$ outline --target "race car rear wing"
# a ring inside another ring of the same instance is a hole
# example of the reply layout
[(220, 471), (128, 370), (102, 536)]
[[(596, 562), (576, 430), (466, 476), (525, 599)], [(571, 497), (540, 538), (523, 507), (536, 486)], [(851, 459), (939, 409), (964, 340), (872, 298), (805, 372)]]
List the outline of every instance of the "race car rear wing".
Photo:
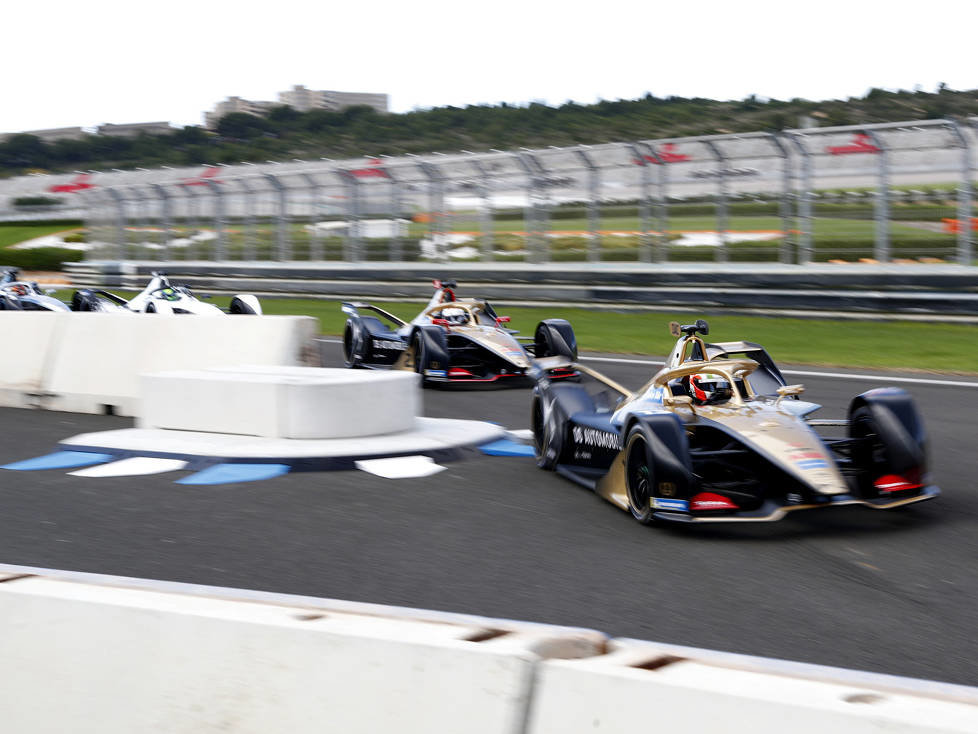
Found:
[(407, 322), (380, 308), (371, 304), (360, 302), (344, 302), (340, 305), (342, 311), (352, 316), (360, 316), (359, 310), (365, 310), (372, 311), (388, 319), (398, 326), (405, 326)]

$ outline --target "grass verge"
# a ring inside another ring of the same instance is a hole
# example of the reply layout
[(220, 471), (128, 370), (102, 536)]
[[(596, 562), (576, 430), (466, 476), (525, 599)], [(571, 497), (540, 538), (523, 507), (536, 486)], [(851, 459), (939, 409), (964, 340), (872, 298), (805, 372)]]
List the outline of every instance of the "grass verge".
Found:
[[(642, 312), (621, 312), (575, 308), (496, 308), (512, 318), (510, 326), (530, 336), (538, 321), (544, 318), (565, 318), (573, 325), (581, 350), (653, 355), (667, 354), (674, 342), (666, 325), (673, 320), (688, 323), (700, 316), (710, 322), (710, 341), (751, 341), (763, 344), (778, 362), (800, 364), (913, 370), (978, 374), (978, 327), (964, 324), (938, 324), (911, 322), (880, 322), (735, 316), (705, 312), (701, 314)], [(286, 299), (262, 299), (263, 309), (270, 314), (300, 314), (317, 317), (322, 335), (341, 336), (346, 317), (337, 301)], [(376, 305), (408, 321), (420, 310), (422, 304), (375, 301)]]

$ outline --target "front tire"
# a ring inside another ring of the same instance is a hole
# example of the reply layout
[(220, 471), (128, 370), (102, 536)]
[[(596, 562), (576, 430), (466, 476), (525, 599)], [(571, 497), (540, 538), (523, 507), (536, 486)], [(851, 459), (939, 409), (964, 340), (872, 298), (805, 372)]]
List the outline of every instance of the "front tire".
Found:
[(625, 446), (625, 478), (629, 509), (632, 515), (639, 523), (646, 525), (654, 522), (652, 503), (654, 482), (652, 457), (646, 437), (641, 427), (637, 425), (632, 427), (628, 434)]
[(551, 397), (548, 404), (546, 396), (536, 394), (533, 399), (531, 411), (531, 427), (533, 432), (535, 460), (539, 468), (550, 471), (554, 470), (559, 462), (563, 447), (563, 439), (566, 421), (558, 402)]

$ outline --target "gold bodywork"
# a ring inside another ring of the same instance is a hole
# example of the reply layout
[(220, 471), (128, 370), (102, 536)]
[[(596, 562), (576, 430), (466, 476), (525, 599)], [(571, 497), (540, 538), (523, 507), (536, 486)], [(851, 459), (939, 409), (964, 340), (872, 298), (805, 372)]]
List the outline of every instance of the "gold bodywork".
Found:
[[(467, 319), (466, 324), (450, 324), (442, 327), (450, 333), (461, 334), (506, 360), (518, 368), (526, 369), (531, 365), (525, 351), (515, 339), (497, 326), (485, 322), (494, 320), (485, 313), (485, 302), (471, 299), (440, 303), (426, 308), (413, 323), (427, 323), (427, 319), (438, 318), (445, 309), (457, 309), (465, 312)], [(404, 350), (392, 369), (415, 370), (415, 352), (413, 344)]]
[[(850, 494), (849, 486), (839, 470), (833, 456), (813, 429), (812, 425), (847, 425), (847, 421), (830, 420), (807, 422), (784, 402), (786, 397), (799, 395), (805, 389), (800, 385), (781, 386), (776, 397), (755, 395), (749, 377), (760, 365), (752, 359), (708, 358), (706, 344), (693, 334), (679, 339), (665, 366), (639, 390), (631, 391), (600, 373), (583, 366), (567, 362), (563, 365), (589, 375), (623, 396), (614, 413), (620, 420), (612, 420), (613, 424), (628, 425), (629, 415), (647, 412), (668, 411), (678, 416), (692, 434), (699, 426), (712, 425), (723, 429), (758, 454), (823, 495), (840, 498), (829, 505), (859, 504), (877, 509), (889, 509), (929, 499), (935, 495), (933, 491), (888, 502), (871, 502), (855, 497), (842, 497)], [(670, 381), (686, 378), (697, 373), (721, 374), (733, 387), (731, 398), (725, 403), (713, 405), (698, 405), (685, 398), (671, 399)], [(599, 495), (623, 510), (629, 511), (625, 466), (628, 449), (627, 442), (593, 488)], [(776, 507), (766, 516), (696, 516), (689, 519), (695, 522), (752, 522), (778, 520), (788, 512), (827, 506), (823, 504), (796, 504)], [(673, 334), (682, 337), (677, 324)], [(694, 355), (703, 355), (703, 359), (690, 359)]]
[[(840, 495), (849, 493), (848, 485), (836, 466), (834, 459), (811, 428), (800, 418), (784, 409), (778, 400), (756, 397), (747, 378), (759, 365), (752, 360), (742, 359), (704, 361), (688, 361), (677, 366), (663, 368), (639, 391), (628, 393), (616, 383), (602, 376), (597, 377), (604, 383), (626, 396), (617, 411), (627, 411), (639, 401), (653, 397), (654, 391), (668, 391), (667, 384), (672, 380), (704, 372), (720, 374), (736, 387), (729, 402), (718, 405), (701, 405), (689, 404), (673, 406), (664, 403), (662, 408), (677, 415), (694, 431), (696, 424), (710, 422), (723, 426), (754, 451), (825, 495)], [(629, 509), (625, 488), (624, 463), (626, 452), (622, 451), (596, 487), (598, 494), (623, 509)]]

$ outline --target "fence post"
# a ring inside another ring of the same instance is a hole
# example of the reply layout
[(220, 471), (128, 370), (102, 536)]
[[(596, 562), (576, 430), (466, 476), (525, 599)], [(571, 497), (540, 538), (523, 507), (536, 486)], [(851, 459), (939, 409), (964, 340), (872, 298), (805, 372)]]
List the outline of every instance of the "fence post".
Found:
[[(641, 143), (626, 143), (634, 164), (640, 167), (640, 194), (638, 211), (640, 222), (639, 249), (639, 262), (662, 262), (664, 247), (656, 247), (654, 253), (651, 244), (650, 172), (649, 172), (651, 160), (656, 158), (652, 152)], [(660, 232), (657, 238), (661, 243), (662, 233)]]
[(588, 199), (587, 204), (588, 232), (587, 261), (592, 262), (597, 262), (601, 260), (601, 249), (602, 243), (600, 231), (600, 214), (599, 210), (600, 190), (600, 171), (581, 146), (573, 150), (576, 155), (583, 163), (588, 172)]
[(116, 214), (115, 219), (116, 223), (115, 230), (115, 257), (122, 260), (128, 256), (125, 227), (125, 215), (124, 200), (117, 190), (113, 187), (107, 187), (103, 190), (107, 192), (115, 206)]
[(211, 179), (206, 179), (206, 185), (213, 195), (215, 208), (214, 215), (215, 226), (217, 231), (217, 238), (212, 253), (216, 261), (220, 262), (227, 260), (226, 233), (226, 228), (225, 211), (223, 193), (221, 189), (221, 184)]
[(494, 261), (493, 249), (494, 243), (492, 203), (488, 172), (478, 159), (473, 158), (472, 163), (479, 175), (478, 194), (484, 203), (480, 210), (480, 227), (481, 231), (480, 246), (480, 257), (482, 261)]
[(257, 236), (255, 218), (256, 205), (255, 196), (256, 192), (248, 182), (246, 178), (243, 177), (235, 180), (241, 187), (244, 192), (246, 201), (244, 210), (243, 259), (252, 262), (257, 259)]
[(715, 257), (715, 262), (725, 262), (729, 261), (728, 244), (728, 231), (729, 227), (727, 203), (728, 192), (727, 187), (727, 159), (717, 144), (710, 140), (703, 140), (704, 144), (710, 150), (718, 164), (717, 193), (718, 198), (716, 210), (717, 225), (719, 244)]
[(272, 173), (262, 172), (262, 176), (271, 184), (277, 195), (277, 204), (278, 212), (276, 217), (277, 241), (276, 255), (278, 261), (286, 261), (291, 259), (291, 251), (289, 245), (287, 206), (287, 193), (285, 185)]
[(953, 120), (947, 120), (953, 136), (961, 147), (960, 172), (961, 176), (958, 187), (958, 211), (957, 216), (959, 223), (957, 238), (957, 262), (962, 265), (970, 265), (973, 257), (972, 244), (972, 154), (970, 142), (959, 124)]
[(516, 154), (517, 158), (527, 174), (530, 184), (530, 208), (533, 226), (529, 233), (532, 237), (532, 243), (529, 249), (528, 258), (529, 262), (548, 262), (550, 258), (549, 243), (547, 239), (548, 227), (545, 208), (545, 195), (541, 193), (543, 178), (546, 172), (536, 157), (527, 150)]
[(306, 182), (312, 192), (312, 210), (309, 218), (311, 227), (309, 231), (310, 242), (309, 253), (309, 261), (318, 261), (323, 259), (322, 241), (318, 227), (316, 226), (317, 222), (318, 207), (322, 200), (320, 186), (312, 174), (304, 171), (299, 174)]
[(769, 138), (780, 154), (782, 165), (782, 180), (781, 193), (779, 199), (779, 214), (782, 224), (782, 236), (779, 248), (779, 262), (784, 264), (792, 262), (791, 247), (793, 243), (792, 230), (791, 202), (792, 192), (792, 171), (788, 148), (777, 134), (770, 134)]
[(361, 247), (360, 238), (360, 218), (359, 183), (354, 174), (347, 170), (335, 169), (335, 173), (343, 183), (346, 194), (346, 219), (347, 227), (344, 235), (343, 254), (343, 260), (350, 262), (360, 262)]
[(803, 134), (788, 132), (789, 138), (802, 157), (801, 186), (797, 196), (798, 208), (798, 216), (800, 232), (797, 254), (798, 263), (803, 265), (810, 264), (813, 258), (812, 207), (813, 168), (812, 157), (802, 140)]
[(403, 258), (403, 245), (399, 231), (399, 223), (401, 212), (400, 183), (390, 168), (385, 166), (383, 170), (388, 179), (389, 191), (388, 209), (391, 220), (391, 237), (388, 244), (388, 257), (393, 262), (401, 262)]
[(157, 194), (161, 204), (161, 215), (163, 231), (163, 241), (162, 260), (168, 260), (170, 256), (170, 246), (172, 222), (172, 203), (170, 195), (167, 193), (163, 185), (159, 184), (150, 184), (150, 189)]
[(444, 196), (442, 174), (439, 168), (435, 165), (423, 160), (418, 160), (418, 165), (428, 182), (429, 220), (429, 234), (435, 254), (436, 261), (443, 262), (447, 259), (447, 238), (444, 232)]
[(888, 149), (884, 141), (875, 130), (868, 128), (862, 131), (868, 136), (879, 151), (879, 158), (878, 185), (874, 205), (875, 233), (874, 258), (880, 262), (889, 262), (891, 258), (889, 208), (889, 181), (890, 175)]

